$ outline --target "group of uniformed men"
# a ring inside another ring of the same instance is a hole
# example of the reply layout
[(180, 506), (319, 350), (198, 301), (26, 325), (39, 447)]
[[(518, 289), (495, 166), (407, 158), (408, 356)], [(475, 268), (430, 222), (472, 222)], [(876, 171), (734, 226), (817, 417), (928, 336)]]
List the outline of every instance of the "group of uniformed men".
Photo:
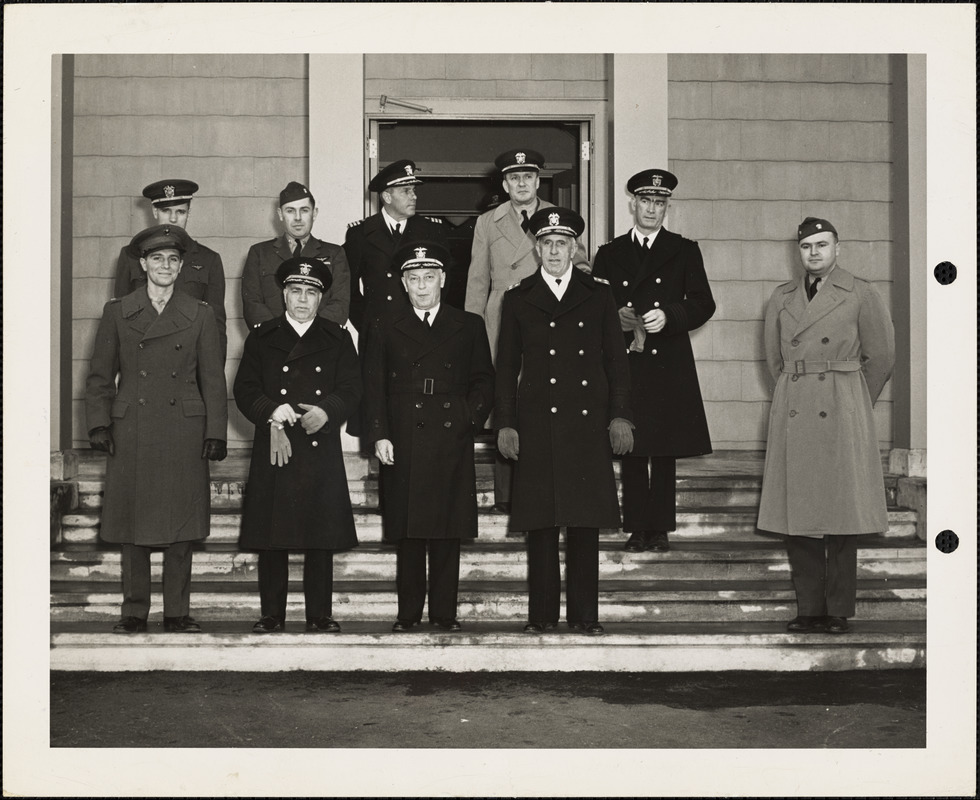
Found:
[[(460, 541), (478, 536), (474, 441), (492, 415), (497, 437), (495, 510), (509, 515), (509, 530), (527, 533), (529, 600), (526, 633), (555, 630), (560, 616), (559, 530), (566, 528), (566, 622), (576, 632), (599, 635), (598, 529), (624, 527), (629, 552), (669, 550), (668, 533), (676, 529), (675, 458), (712, 452), (689, 334), (713, 316), (715, 306), (698, 244), (662, 227), (677, 177), (662, 169), (645, 169), (628, 180), (632, 230), (599, 248), (591, 265), (579, 240), (586, 224), (574, 210), (554, 206), (537, 196), (545, 158), (531, 149), (514, 149), (495, 160), (508, 199), (477, 219), (463, 310), (442, 302), (451, 260), (441, 222), (416, 214), (418, 177), (412, 160), (397, 160), (378, 172), (367, 188), (379, 194), (381, 212), (349, 226), (343, 247), (312, 237), (317, 204), (306, 186), (291, 181), (278, 196), (282, 235), (250, 248), (241, 277), (243, 312), (249, 331), (233, 388), (236, 405), (255, 428), (239, 546), (257, 551), (261, 614), (254, 633), (281, 632), (286, 623), (289, 551), (304, 552), (303, 582), (307, 632), (339, 632), (332, 614), (333, 553), (358, 544), (339, 433), (344, 422), (379, 458), (384, 538), (397, 546), (397, 632), (419, 630), (427, 600), (429, 624), (456, 632)], [(191, 544), (209, 535), (209, 461), (226, 457), (225, 310), (222, 259), (185, 233), (195, 182), (165, 179), (145, 188), (157, 225), (139, 233), (119, 256), (116, 290), (99, 327), (86, 393), (90, 445), (108, 454), (101, 538), (122, 544), (123, 607), (116, 633), (145, 632), (150, 604), (150, 551), (164, 547), (164, 630), (198, 632), (189, 608)], [(856, 534), (886, 530), (884, 490), (871, 410), (895, 360), (891, 321), (873, 288), (836, 266), (837, 232), (828, 221), (808, 218), (797, 231), (805, 277), (777, 288), (766, 313), (766, 352), (775, 385), (759, 528), (786, 534), (800, 609), (791, 631), (846, 631), (856, 589)], [(854, 490), (853, 502), (841, 503), (840, 459)], [(623, 513), (620, 518), (613, 458), (622, 457)], [(830, 447), (816, 481), (806, 465)], [(358, 349), (344, 326), (348, 319), (359, 334)], [(825, 283), (815, 302), (811, 277)]]

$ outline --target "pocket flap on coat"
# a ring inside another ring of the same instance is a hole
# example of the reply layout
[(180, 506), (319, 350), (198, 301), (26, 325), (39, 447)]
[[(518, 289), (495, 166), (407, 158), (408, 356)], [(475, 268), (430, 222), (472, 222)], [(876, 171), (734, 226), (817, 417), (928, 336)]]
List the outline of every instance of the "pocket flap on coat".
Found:
[(110, 414), (111, 418), (123, 418), (128, 410), (129, 402), (122, 400), (117, 400), (112, 403)]
[(182, 401), (183, 410), (184, 416), (206, 416), (206, 408), (202, 399), (190, 398)]

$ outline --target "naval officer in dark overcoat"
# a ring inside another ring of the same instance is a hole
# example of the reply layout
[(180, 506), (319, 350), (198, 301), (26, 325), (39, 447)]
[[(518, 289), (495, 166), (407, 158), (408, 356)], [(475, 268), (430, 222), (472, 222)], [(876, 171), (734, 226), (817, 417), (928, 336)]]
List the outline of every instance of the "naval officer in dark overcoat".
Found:
[(103, 541), (122, 544), (123, 617), (113, 630), (126, 635), (146, 631), (151, 589), (150, 550), (164, 547), (163, 568), (164, 631), (178, 633), (197, 633), (201, 626), (189, 615), (192, 544), (209, 536), (210, 516), (209, 460), (221, 460), (226, 456), (227, 394), (218, 326), (211, 306), (174, 288), (183, 266), (185, 235), (181, 228), (162, 225), (143, 230), (132, 241), (147, 279), (146, 285), (106, 304), (97, 334), (85, 394), (86, 416), (91, 446), (108, 454), (100, 534)]
[(368, 190), (379, 194), (381, 209), (378, 213), (349, 224), (344, 244), (351, 275), (350, 320), (357, 331), (362, 332), (370, 319), (385, 313), (404, 310), (409, 304), (398, 271), (392, 268), (392, 257), (401, 243), (422, 239), (448, 247), (444, 224), (436, 218), (416, 214), (417, 199), (416, 188), (424, 182), (417, 176), (415, 163), (407, 158), (393, 162), (382, 169), (369, 181)]
[[(205, 302), (212, 308), (218, 326), (222, 357), (225, 357), (227, 345), (225, 301), (225, 276), (220, 255), (186, 234), (193, 196), (199, 189), (198, 183), (185, 179), (165, 179), (145, 186), (141, 194), (150, 201), (153, 217), (156, 223), (170, 226), (171, 232), (178, 228), (185, 233), (183, 263), (175, 285), (176, 289)], [(118, 298), (124, 297), (147, 283), (146, 275), (142, 267), (138, 250), (132, 242), (121, 249), (117, 262), (114, 296)]]
[(670, 198), (678, 182), (674, 175), (661, 169), (647, 169), (632, 176), (627, 184), (635, 227), (598, 249), (594, 262), (593, 273), (609, 281), (616, 298), (630, 367), (632, 407), (635, 413), (634, 450), (622, 459), (623, 529), (631, 534), (625, 549), (636, 552), (645, 550), (668, 551), (668, 532), (676, 529), (676, 458), (709, 454), (712, 449), (689, 332), (702, 326), (714, 313), (715, 305), (698, 244), (662, 227)]
[(248, 326), (252, 328), (268, 320), (280, 317), (284, 312), (282, 290), (276, 278), (280, 265), (287, 259), (301, 256), (319, 261), (326, 266), (331, 275), (330, 287), (323, 292), (318, 315), (339, 325), (344, 325), (348, 319), (350, 296), (350, 276), (345, 253), (341, 246), (312, 236), (312, 228), (319, 211), (315, 199), (307, 187), (291, 180), (280, 193), (277, 213), (283, 229), (282, 234), (276, 238), (252, 245), (248, 252), (242, 274), (241, 289), (243, 316)]
[(572, 630), (599, 635), (604, 630), (598, 619), (598, 529), (619, 527), (620, 520), (612, 457), (629, 452), (632, 446), (632, 413), (629, 406), (629, 371), (614, 296), (605, 282), (571, 266), (584, 223), (576, 212), (562, 208), (544, 208), (529, 219), (542, 267), (504, 294), (498, 347), (495, 413), (500, 453), (516, 462), (509, 530), (528, 532), (529, 613), (525, 631), (538, 634), (557, 626), (560, 607), (559, 527), (566, 527), (567, 620)]
[(305, 552), (303, 579), (307, 632), (337, 632), (341, 629), (332, 617), (333, 551), (353, 548), (357, 541), (339, 428), (358, 405), (362, 394), (360, 370), (351, 336), (344, 328), (316, 314), (324, 292), (330, 288), (330, 270), (321, 261), (303, 256), (281, 262), (276, 277), (282, 289), (285, 314), (261, 324), (249, 333), (234, 385), (234, 396), (239, 409), (256, 427), (244, 501), (240, 547), (259, 551), (258, 564), (261, 617), (252, 630), (257, 633), (283, 631), (287, 611), (288, 552)]
[(429, 562), (429, 622), (449, 632), (458, 631), (457, 600), (461, 540), (478, 536), (473, 436), (482, 429), (492, 406), (494, 374), (486, 330), (481, 317), (442, 303), (449, 252), (437, 243), (419, 241), (404, 245), (396, 252), (392, 266), (402, 277), (410, 306), (370, 322), (362, 349), (365, 391), (366, 436), (380, 461), (385, 540), (397, 542), (397, 577), (398, 611), (394, 632), (419, 630), (426, 596), (426, 550)]

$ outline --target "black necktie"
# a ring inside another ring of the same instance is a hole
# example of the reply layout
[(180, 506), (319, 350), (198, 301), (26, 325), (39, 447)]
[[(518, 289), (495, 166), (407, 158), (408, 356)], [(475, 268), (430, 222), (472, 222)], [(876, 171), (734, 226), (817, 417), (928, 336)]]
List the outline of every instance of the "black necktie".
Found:
[(428, 325), (429, 323), (430, 316), (430, 312), (425, 310), (423, 318), (423, 322)]
[(529, 224), (529, 218), (526, 210), (521, 210), (522, 218), (523, 218), (521, 224), (522, 229), (526, 232), (528, 232), (530, 227)]
[(401, 236), (401, 223), (399, 222), (393, 226), (392, 231), (392, 236), (393, 242), (397, 245), (400, 240)]
[(300, 257), (303, 245), (301, 240), (297, 239), (295, 242), (295, 247), (292, 253), (292, 257), (296, 258)]
[(822, 279), (818, 277), (813, 280), (807, 288), (808, 300), (811, 302), (818, 290), (818, 285), (821, 280)]

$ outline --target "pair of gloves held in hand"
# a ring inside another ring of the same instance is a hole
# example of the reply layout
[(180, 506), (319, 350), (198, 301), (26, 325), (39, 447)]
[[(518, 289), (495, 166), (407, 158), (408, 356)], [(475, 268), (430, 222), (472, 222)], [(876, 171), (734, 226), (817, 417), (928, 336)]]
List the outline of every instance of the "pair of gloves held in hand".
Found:
[[(92, 430), (89, 435), (90, 446), (94, 450), (105, 452), (114, 457), (115, 447), (110, 427), (99, 427)], [(201, 458), (206, 458), (212, 461), (220, 461), (225, 459), (227, 455), (227, 448), (226, 441), (218, 439), (205, 439), (203, 446)]]
[[(635, 426), (630, 422), (622, 418), (614, 418), (609, 426), (610, 444), (615, 455), (624, 455), (632, 451), (633, 445), (633, 430)], [(518, 460), (519, 452), (519, 435), (516, 429), (507, 427), (501, 429), (498, 433), (497, 443), (499, 452), (505, 457), (512, 460)]]

